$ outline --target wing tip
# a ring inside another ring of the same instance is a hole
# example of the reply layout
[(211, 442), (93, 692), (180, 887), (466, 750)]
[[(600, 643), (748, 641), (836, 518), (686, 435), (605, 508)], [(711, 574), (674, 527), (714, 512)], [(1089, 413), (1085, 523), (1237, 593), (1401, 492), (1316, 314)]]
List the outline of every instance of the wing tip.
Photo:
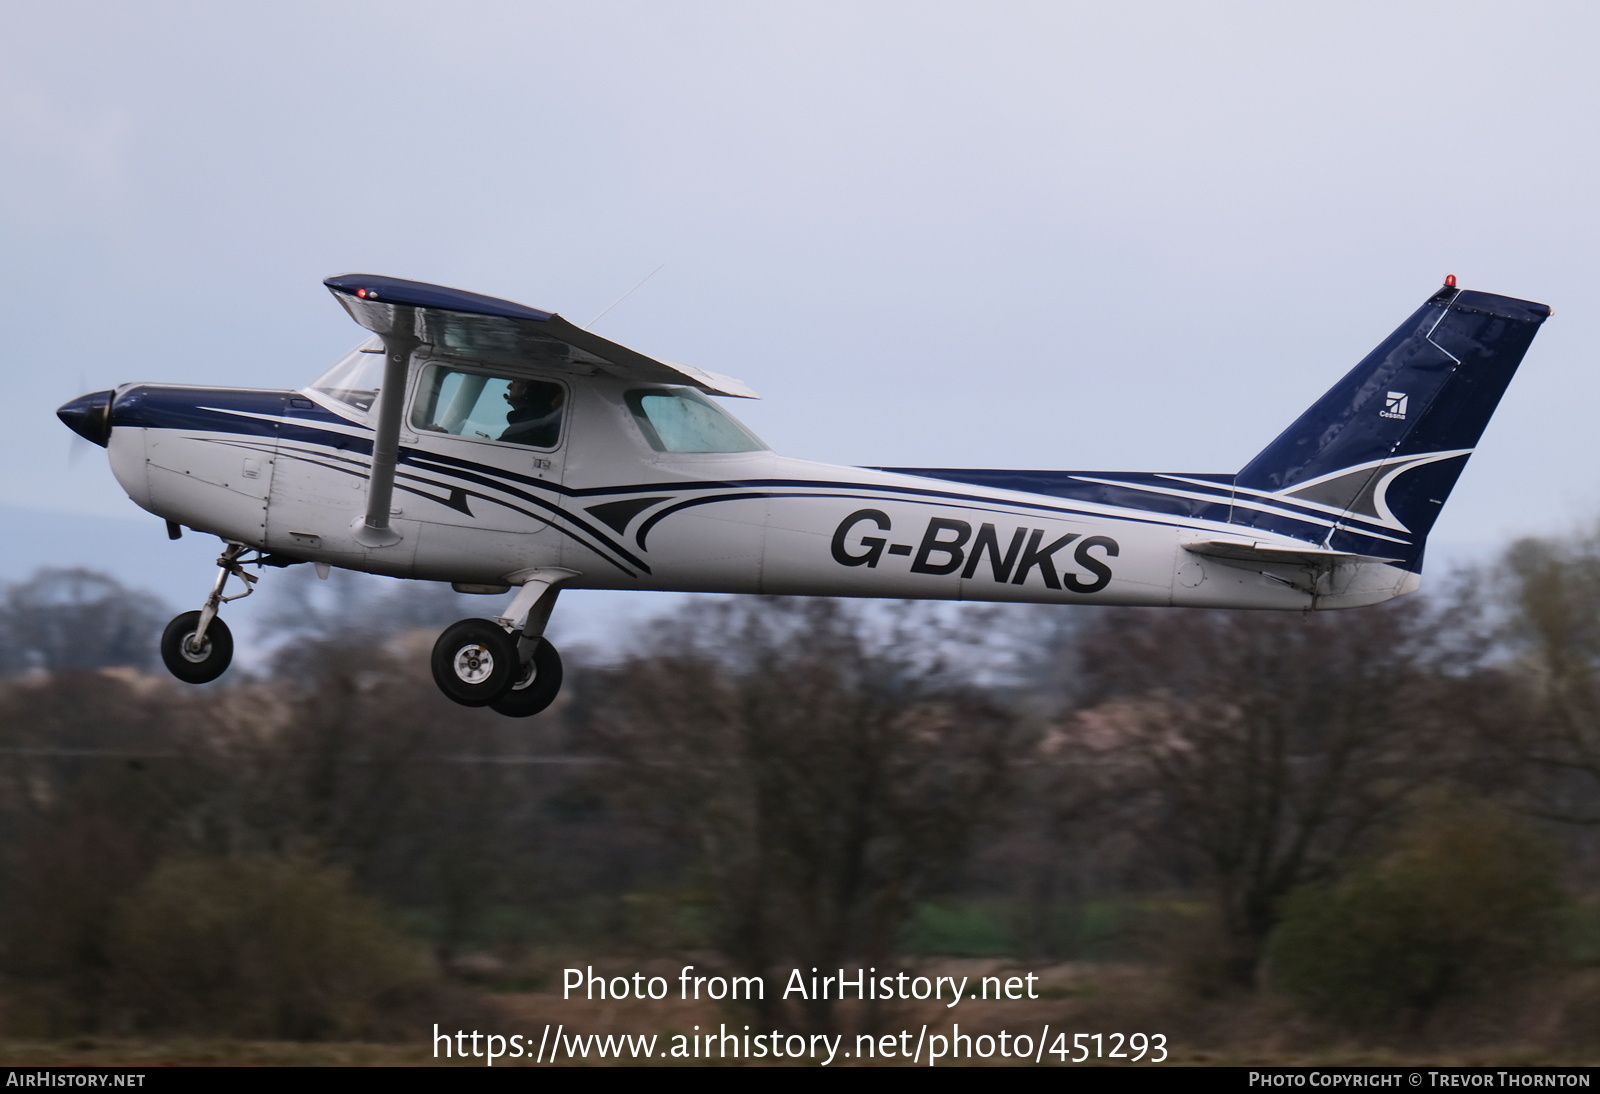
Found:
[(376, 303), (413, 306), (485, 316), (546, 322), (555, 314), (511, 301), (431, 283), (409, 280), (374, 274), (355, 273), (337, 275), (323, 279), (323, 284), (333, 293)]

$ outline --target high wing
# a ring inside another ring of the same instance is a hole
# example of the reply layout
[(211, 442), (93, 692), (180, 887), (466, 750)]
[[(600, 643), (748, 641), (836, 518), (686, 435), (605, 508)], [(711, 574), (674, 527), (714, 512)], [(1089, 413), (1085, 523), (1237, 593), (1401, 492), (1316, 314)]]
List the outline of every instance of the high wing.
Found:
[(694, 386), (709, 393), (754, 398), (756, 394), (740, 382), (702, 370), (658, 361), (582, 330), (557, 315), (515, 303), (447, 287), (364, 273), (330, 277), (323, 282), (356, 321), (384, 341), (385, 371), (375, 409), (375, 431), (368, 482), (366, 512), (357, 525), (357, 541), (372, 549), (392, 546), (402, 538), (390, 525), (390, 507), (399, 452), (399, 437), (406, 380), (413, 354), (425, 345), (432, 354), (453, 354), (488, 363), (530, 363), (571, 370), (582, 376), (603, 372), (624, 380)]
[(583, 376), (601, 373), (625, 380), (692, 386), (711, 394), (747, 398), (759, 397), (741, 381), (691, 366), (660, 361), (581, 329), (555, 314), (500, 299), (441, 286), (369, 274), (347, 274), (326, 279), (324, 283), (359, 325), (381, 336), (403, 334), (432, 347), (434, 352), (464, 356), (490, 363), (533, 363), (570, 370)]

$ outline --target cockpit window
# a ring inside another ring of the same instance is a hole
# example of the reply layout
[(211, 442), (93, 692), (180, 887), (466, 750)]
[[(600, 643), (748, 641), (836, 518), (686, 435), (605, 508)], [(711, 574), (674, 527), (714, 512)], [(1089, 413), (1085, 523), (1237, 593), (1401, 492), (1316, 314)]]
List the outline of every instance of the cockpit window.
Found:
[(532, 379), (495, 376), (430, 364), (423, 371), (411, 418), (415, 429), (484, 440), (503, 441), (538, 448), (554, 448), (558, 444), (566, 390), (557, 383)]
[(657, 451), (679, 453), (732, 453), (764, 450), (766, 446), (736, 420), (692, 388), (672, 388), (627, 391), (625, 398), (638, 426), (650, 445)]
[(369, 411), (376, 399), (384, 373), (384, 351), (378, 339), (373, 338), (341, 359), (311, 385), (312, 389), (364, 412)]

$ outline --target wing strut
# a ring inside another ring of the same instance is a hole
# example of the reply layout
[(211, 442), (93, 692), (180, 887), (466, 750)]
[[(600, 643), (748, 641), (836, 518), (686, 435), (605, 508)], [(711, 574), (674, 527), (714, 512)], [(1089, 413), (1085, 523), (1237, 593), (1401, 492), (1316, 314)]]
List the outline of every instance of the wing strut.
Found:
[[(391, 546), (401, 541), (402, 536), (390, 527), (390, 513), (399, 446), (399, 435), (411, 355), (421, 341), (411, 332), (416, 324), (395, 323), (381, 334), (385, 351), (384, 376), (377, 404), (377, 422), (370, 469), (366, 512), (356, 528), (355, 539), (370, 549)], [(410, 312), (410, 308), (394, 310)]]

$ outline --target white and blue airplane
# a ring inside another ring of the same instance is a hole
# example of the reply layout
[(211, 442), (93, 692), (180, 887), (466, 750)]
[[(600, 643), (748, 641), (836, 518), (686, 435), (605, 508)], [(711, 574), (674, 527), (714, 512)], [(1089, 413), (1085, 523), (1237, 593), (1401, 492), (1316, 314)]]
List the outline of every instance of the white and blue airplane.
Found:
[[(740, 381), (642, 355), (532, 307), (431, 284), (360, 274), (328, 278), (326, 287), (372, 337), (301, 391), (130, 384), (73, 399), (57, 415), (78, 434), (108, 449), (112, 471), (133, 502), (165, 520), (174, 539), (186, 527), (224, 540), (217, 579), (203, 607), (174, 618), (161, 640), (163, 661), (180, 680), (206, 683), (228, 668), (233, 642), (218, 608), (251, 592), (261, 566), (314, 565), (450, 583), (460, 592), (513, 594), (497, 619), (465, 619), (442, 632), (431, 657), (434, 678), (451, 700), (520, 717), (543, 711), (561, 687), (561, 658), (542, 633), (564, 587), (1018, 602), (1321, 610), (1373, 604), (1417, 589), (1427, 535), (1549, 307), (1446, 285), (1237, 474), (838, 467), (777, 455), (708, 396), (755, 397)], [(243, 591), (224, 595), (231, 575)]]

